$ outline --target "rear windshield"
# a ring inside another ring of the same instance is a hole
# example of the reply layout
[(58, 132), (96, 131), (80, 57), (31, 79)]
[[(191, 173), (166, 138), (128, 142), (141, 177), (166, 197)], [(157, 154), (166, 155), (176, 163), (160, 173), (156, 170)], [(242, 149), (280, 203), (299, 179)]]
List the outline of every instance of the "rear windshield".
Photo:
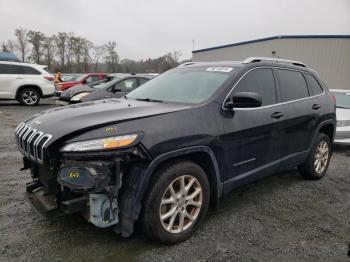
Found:
[(151, 80), (136, 89), (128, 94), (126, 98), (139, 99), (147, 99), (164, 101), (168, 102), (189, 103), (200, 103), (209, 99), (223, 84), (236, 69), (229, 67), (197, 67), (195, 68), (178, 68), (170, 70)]
[(336, 105), (339, 109), (340, 108), (350, 109), (350, 91), (348, 92), (333, 92), (336, 98)]

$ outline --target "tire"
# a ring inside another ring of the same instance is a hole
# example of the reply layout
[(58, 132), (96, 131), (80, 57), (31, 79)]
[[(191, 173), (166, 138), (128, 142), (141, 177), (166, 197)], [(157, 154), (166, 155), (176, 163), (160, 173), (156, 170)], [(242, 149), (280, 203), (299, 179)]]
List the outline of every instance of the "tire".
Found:
[[(207, 213), (210, 199), (210, 185), (206, 174), (200, 166), (190, 161), (184, 160), (172, 162), (164, 166), (157, 171), (153, 180), (152, 179), (150, 190), (145, 199), (141, 219), (141, 227), (147, 237), (165, 244), (172, 244), (183, 241), (191, 237), (194, 232)], [(181, 181), (184, 181), (185, 186), (189, 186), (191, 180), (192, 184), (188, 189), (188, 192), (180, 197)], [(162, 220), (161, 215), (164, 218), (173, 211), (169, 218)], [(161, 205), (162, 199), (164, 203), (167, 201), (171, 203)], [(174, 190), (175, 194), (171, 194), (171, 186)], [(191, 202), (190, 197), (196, 195)], [(172, 196), (176, 196), (176, 199)]]
[(25, 88), (19, 92), (18, 101), (22, 104), (26, 106), (32, 106), (37, 105), (40, 101), (40, 94), (36, 89), (32, 88)]
[(299, 172), (304, 178), (312, 180), (318, 180), (325, 176), (329, 165), (332, 153), (332, 144), (329, 136), (323, 133), (320, 133), (312, 147), (312, 148), (306, 162), (299, 166), (298, 167)]

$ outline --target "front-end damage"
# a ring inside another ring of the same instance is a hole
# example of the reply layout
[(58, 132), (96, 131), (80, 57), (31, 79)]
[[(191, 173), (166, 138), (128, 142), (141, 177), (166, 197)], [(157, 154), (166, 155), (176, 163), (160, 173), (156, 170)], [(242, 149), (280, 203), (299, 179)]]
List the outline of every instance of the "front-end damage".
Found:
[(26, 194), (32, 204), (40, 213), (50, 216), (54, 216), (64, 213), (72, 214), (75, 213), (80, 213), (91, 223), (100, 228), (115, 226), (114, 231), (125, 237), (129, 236), (133, 233), (134, 224), (138, 219), (141, 211), (142, 201), (146, 179), (146, 172), (150, 159), (145, 149), (140, 144), (136, 146), (122, 150), (107, 152), (85, 153), (77, 153), (73, 152), (61, 154), (58, 158), (53, 158), (42, 165), (37, 164), (24, 157), (24, 169), (30, 169), (33, 181), (26, 186), (27, 193)]

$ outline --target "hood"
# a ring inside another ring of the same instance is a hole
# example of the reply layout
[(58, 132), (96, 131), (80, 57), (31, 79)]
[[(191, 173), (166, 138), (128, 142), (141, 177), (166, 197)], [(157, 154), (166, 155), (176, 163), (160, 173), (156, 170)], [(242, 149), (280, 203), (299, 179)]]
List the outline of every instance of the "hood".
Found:
[[(110, 98), (112, 93), (108, 91), (107, 90), (106, 88), (102, 88), (100, 89), (96, 89), (88, 95), (83, 97), (81, 100), (83, 102), (85, 102), (97, 100), (106, 99), (107, 97)], [(126, 94), (126, 92), (117, 92), (113, 94), (115, 95), (119, 93), (120, 93), (120, 96), (117, 98), (119, 98)]]
[(141, 101), (122, 99), (108, 99), (83, 103), (51, 109), (33, 116), (25, 121), (26, 124), (46, 134), (50, 134), (53, 136), (48, 146), (56, 140), (62, 137), (77, 131), (88, 130), (100, 126), (116, 123), (123, 121), (129, 121), (138, 118), (143, 118), (166, 113), (174, 112), (186, 109), (190, 107), (189, 105), (179, 105), (160, 103), (147, 102)]
[(67, 101), (75, 95), (84, 92), (91, 92), (96, 90), (90, 87), (91, 86), (80, 84), (78, 84), (73, 87), (68, 89), (63, 92), (62, 92), (61, 96), (62, 100), (67, 100)]
[(350, 120), (350, 109), (348, 109), (337, 107), (336, 110), (337, 121), (348, 120)]

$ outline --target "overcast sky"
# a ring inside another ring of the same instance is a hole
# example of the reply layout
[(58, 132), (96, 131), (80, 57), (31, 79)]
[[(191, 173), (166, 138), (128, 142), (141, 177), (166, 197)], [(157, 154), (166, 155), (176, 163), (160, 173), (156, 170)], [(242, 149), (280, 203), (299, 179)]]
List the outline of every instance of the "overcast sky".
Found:
[(18, 27), (41, 31), (47, 34), (53, 34), (59, 32), (73, 32), (77, 35), (85, 37), (97, 45), (103, 44), (110, 40), (115, 40), (121, 58), (137, 59), (160, 56), (169, 51), (180, 50), (183, 54), (182, 59), (190, 58), (194, 40), (196, 49), (204, 48), (277, 35), (306, 34), (350, 34), (350, 0), (218, 0), (214, 1), (202, 0), (61, 0), (54, 1), (41, 0), (0, 0), (0, 42), (13, 38), (14, 29)]

